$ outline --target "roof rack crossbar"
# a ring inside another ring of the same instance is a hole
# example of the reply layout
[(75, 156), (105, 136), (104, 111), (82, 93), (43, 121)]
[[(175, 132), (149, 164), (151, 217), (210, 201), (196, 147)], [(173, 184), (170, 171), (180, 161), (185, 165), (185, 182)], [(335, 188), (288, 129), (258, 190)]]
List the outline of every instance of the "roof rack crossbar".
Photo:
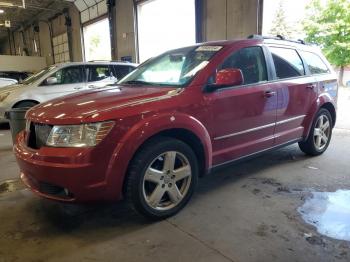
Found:
[(286, 39), (285, 37), (281, 35), (273, 36), (269, 36), (255, 35), (253, 34), (248, 36), (248, 39), (257, 39), (261, 40), (268, 39), (277, 40), (281, 40), (291, 42), (302, 44), (306, 45), (305, 41), (301, 39), (295, 40), (290, 39)]

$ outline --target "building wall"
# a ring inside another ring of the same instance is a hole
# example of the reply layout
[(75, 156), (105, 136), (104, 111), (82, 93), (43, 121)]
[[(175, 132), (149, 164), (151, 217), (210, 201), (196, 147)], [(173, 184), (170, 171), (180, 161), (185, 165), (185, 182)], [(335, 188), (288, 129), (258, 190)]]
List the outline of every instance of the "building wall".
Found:
[[(81, 38), (80, 17), (78, 10), (73, 6), (69, 8), (68, 13), (71, 19), (72, 25), (69, 29), (65, 24), (65, 19), (64, 15), (60, 15), (53, 19), (45, 22), (41, 21), (38, 23), (39, 27), (39, 32), (34, 32), (34, 28), (31, 26), (26, 28), (23, 32), (24, 38), (21, 31), (13, 32), (13, 37), (15, 44), (15, 49), (12, 45), (12, 55), (16, 55), (41, 56), (45, 57), (47, 65), (50, 65), (54, 63), (53, 54), (51, 44), (51, 36), (53, 37), (68, 31), (70, 32), (71, 61), (83, 61)], [(8, 39), (6, 39), (0, 44), (1, 48), (0, 53), (6, 55), (11, 55), (10, 48)], [(37, 46), (37, 51), (35, 51), (34, 42), (35, 38)], [(52, 27), (52, 35), (50, 34), (49, 25)], [(23, 51), (27, 49), (27, 53)]]
[(204, 9), (203, 20), (203, 39), (206, 41), (245, 38), (249, 35), (259, 33), (259, 22), (258, 24), (259, 8), (259, 1), (262, 9), (262, 1), (256, 0), (203, 0)]
[[(203, 41), (219, 40), (224, 39), (246, 38), (249, 34), (255, 34), (259, 32), (259, 11), (259, 5), (262, 12), (262, 0), (202, 0), (203, 8), (202, 35)], [(135, 40), (136, 36), (134, 28), (134, 15), (133, 0), (116, 0), (116, 5), (114, 9), (115, 15), (115, 45), (114, 58), (119, 60), (124, 56), (132, 56), (132, 60), (136, 62), (136, 55)], [(47, 23), (39, 22), (40, 33), (35, 34), (32, 27), (28, 28), (25, 32), (27, 47), (29, 51), (29, 55), (40, 55), (45, 57), (48, 65), (54, 63), (53, 58), (49, 28)], [(82, 36), (79, 11), (73, 6), (69, 10), (69, 15), (71, 18), (72, 26), (68, 32), (70, 35), (71, 61), (82, 61), (83, 57)], [(67, 31), (64, 16), (60, 15), (51, 21), (52, 27), (52, 36), (58, 35)], [(15, 31), (14, 35), (16, 46), (16, 55), (23, 55), (24, 44), (20, 33)], [(40, 50), (38, 53), (33, 52), (33, 38), (38, 39)], [(2, 44), (2, 54), (9, 54), (10, 46), (6, 42)], [(260, 27), (262, 21), (260, 16)]]
[(133, 0), (118, 0), (116, 3), (116, 37), (117, 47), (116, 56), (119, 61), (123, 56), (132, 56), (132, 60), (134, 61), (136, 60), (135, 41), (134, 19), (134, 15)]

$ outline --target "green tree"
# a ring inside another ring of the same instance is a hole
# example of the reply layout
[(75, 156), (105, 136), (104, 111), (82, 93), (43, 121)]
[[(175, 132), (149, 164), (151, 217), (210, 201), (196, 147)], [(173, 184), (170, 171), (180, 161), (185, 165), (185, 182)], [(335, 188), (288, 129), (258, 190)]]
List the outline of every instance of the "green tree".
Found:
[(307, 36), (306, 40), (309, 42), (314, 43), (319, 45), (330, 63), (340, 68), (339, 78), (339, 82), (342, 86), (343, 83), (344, 67), (350, 64), (350, 0), (329, 0), (325, 3), (318, 0), (313, 0), (308, 7), (309, 11), (308, 19), (305, 19), (304, 23), (304, 30)]
[(101, 41), (101, 40), (99, 35), (94, 35), (90, 38), (90, 42), (89, 53), (92, 55), (98, 47)]
[(274, 36), (281, 35), (284, 37), (288, 38), (292, 38), (292, 36), (294, 32), (292, 27), (287, 23), (286, 18), (283, 2), (280, 0), (279, 3), (279, 5), (276, 11), (275, 16), (272, 22), (272, 26), (269, 32), (269, 34), (273, 35)]

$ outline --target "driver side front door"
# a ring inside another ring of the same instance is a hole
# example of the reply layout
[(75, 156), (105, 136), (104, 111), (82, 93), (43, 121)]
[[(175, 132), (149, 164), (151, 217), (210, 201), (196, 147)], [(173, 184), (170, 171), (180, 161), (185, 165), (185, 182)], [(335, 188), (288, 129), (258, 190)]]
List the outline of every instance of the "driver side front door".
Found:
[(75, 92), (84, 90), (86, 85), (84, 79), (83, 70), (83, 66), (71, 66), (65, 67), (57, 71), (52, 74), (41, 83), (37, 90), (44, 99), (42, 100), (49, 100), (58, 97), (70, 94)]
[(213, 165), (220, 165), (274, 146), (274, 132), (276, 119), (277, 101), (276, 90), (268, 83), (267, 68), (262, 47), (258, 46), (253, 46), (238, 50), (228, 57), (217, 70), (229, 68), (237, 68), (241, 70), (244, 78), (243, 85), (219, 89), (211, 93), (206, 94), (213, 116), (213, 122), (211, 127), (213, 136), (212, 138), (213, 148)]

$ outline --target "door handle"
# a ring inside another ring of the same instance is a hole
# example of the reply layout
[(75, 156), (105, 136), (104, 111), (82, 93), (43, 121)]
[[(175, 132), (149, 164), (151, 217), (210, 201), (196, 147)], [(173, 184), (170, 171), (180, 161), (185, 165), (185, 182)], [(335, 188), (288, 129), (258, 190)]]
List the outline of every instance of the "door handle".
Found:
[(83, 88), (84, 87), (74, 87), (75, 90), (79, 90)]
[(97, 88), (97, 86), (93, 85), (88, 85), (88, 88)]
[(276, 92), (275, 91), (267, 90), (269, 91), (265, 91), (264, 96), (267, 98), (269, 98), (276, 95)]
[(306, 87), (306, 88), (311, 89), (312, 89), (316, 88), (316, 84), (308, 84)]

